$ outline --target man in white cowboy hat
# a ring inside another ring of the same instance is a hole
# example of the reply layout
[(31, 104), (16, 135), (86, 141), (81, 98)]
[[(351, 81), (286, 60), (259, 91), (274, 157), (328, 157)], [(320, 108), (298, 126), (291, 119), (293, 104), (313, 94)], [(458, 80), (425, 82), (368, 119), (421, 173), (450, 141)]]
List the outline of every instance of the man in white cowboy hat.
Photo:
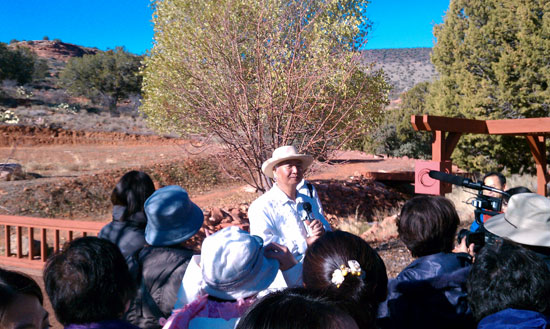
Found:
[(501, 238), (512, 241), (536, 252), (546, 263), (550, 268), (550, 199), (534, 193), (519, 193), (511, 196), (505, 213), (494, 216), (487, 220), (484, 224), (485, 230)]
[(330, 225), (323, 216), (317, 200), (298, 191), (297, 187), (303, 179), (303, 174), (313, 161), (313, 157), (303, 154), (299, 154), (293, 146), (283, 146), (274, 150), (272, 157), (262, 164), (262, 171), (267, 177), (272, 178), (275, 182), (270, 190), (253, 202), (250, 207), (248, 213), (250, 224), (250, 233), (262, 237), (266, 243), (274, 242), (284, 245), (294, 254), (297, 259), (301, 259), (306, 250), (308, 245), (312, 243), (326, 231), (331, 230)]

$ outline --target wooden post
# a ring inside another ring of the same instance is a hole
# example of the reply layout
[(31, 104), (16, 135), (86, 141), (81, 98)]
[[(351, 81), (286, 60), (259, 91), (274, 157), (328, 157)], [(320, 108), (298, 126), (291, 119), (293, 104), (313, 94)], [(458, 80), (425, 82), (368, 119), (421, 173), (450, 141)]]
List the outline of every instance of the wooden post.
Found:
[(45, 228), (41, 228), (41, 258), (42, 262), (45, 262), (47, 258), (47, 233)]
[(532, 154), (535, 160), (537, 172), (537, 193), (541, 195), (546, 196), (547, 194), (547, 190), (546, 186), (548, 182), (548, 175), (546, 169), (547, 165), (546, 156), (546, 151), (545, 136), (537, 136), (527, 135), (526, 138)]
[(17, 258), (22, 258), (22, 231), (20, 226), (16, 226), (16, 236), (17, 254)]
[(11, 226), (7, 225), (5, 227), (5, 233), (4, 237), (5, 241), (5, 256), (8, 257), (10, 256), (11, 250), (11, 239), (10, 234)]
[(60, 231), (59, 229), (55, 229), (54, 236), (54, 253), (58, 252), (60, 249)]
[(31, 260), (33, 259), (34, 249), (34, 238), (33, 240), (34, 234), (34, 229), (33, 227), (29, 227), (28, 230), (28, 245), (29, 243), (28, 250), (28, 256), (29, 260)]

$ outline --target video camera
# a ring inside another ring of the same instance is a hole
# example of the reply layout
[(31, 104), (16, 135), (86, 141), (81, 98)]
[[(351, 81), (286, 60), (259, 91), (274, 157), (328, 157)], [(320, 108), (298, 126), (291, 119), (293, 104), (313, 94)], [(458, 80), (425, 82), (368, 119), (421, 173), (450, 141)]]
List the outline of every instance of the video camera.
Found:
[(474, 213), (476, 222), (479, 226), (479, 230), (475, 233), (463, 228), (458, 234), (457, 239), (460, 243), (466, 237), (466, 245), (474, 244), (474, 251), (477, 252), (486, 244), (496, 244), (499, 238), (484, 229), (482, 217), (487, 216), (487, 217), (494, 216), (501, 213), (502, 203), (502, 198), (491, 197), (483, 194), (483, 190), (492, 191), (509, 197), (509, 194), (499, 189), (489, 186), (484, 185), (482, 181), (474, 182), (467, 178), (448, 174), (438, 171), (430, 170), (429, 175), (431, 178), (450, 183), (455, 185), (473, 189), (478, 191), (476, 198), (471, 201), (471, 205), (475, 207)]

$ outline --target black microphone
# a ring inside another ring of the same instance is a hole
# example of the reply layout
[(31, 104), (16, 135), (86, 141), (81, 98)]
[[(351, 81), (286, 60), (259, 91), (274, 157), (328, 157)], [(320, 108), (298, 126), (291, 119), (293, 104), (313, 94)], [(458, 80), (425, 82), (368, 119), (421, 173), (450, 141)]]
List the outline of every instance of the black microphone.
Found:
[(307, 215), (307, 220), (313, 221), (312, 212), (312, 207), (310, 203), (311, 202), (303, 202), (303, 209), (306, 211)]
[(439, 171), (431, 170), (429, 172), (429, 177), (438, 180), (450, 183), (455, 185), (462, 186), (480, 191), (481, 190), (487, 190), (496, 192), (505, 195), (509, 194), (499, 189), (482, 184), (482, 182), (474, 182), (469, 179), (464, 177), (447, 174)]
[(458, 176), (447, 174), (443, 172), (433, 170), (429, 170), (429, 177), (433, 178), (434, 179), (446, 182), (456, 185), (460, 186), (464, 186), (465, 181), (469, 181), (469, 179)]

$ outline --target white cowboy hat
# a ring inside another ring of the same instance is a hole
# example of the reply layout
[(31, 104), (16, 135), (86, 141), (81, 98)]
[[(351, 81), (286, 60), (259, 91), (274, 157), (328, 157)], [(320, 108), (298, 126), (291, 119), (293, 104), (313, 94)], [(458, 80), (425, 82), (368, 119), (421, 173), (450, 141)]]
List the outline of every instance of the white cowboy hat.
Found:
[(494, 234), (521, 244), (535, 246), (550, 247), (550, 200), (543, 196), (533, 193), (521, 193), (513, 195), (510, 199), (507, 210), (504, 214), (499, 214), (488, 219), (484, 224), (485, 229)]
[(273, 179), (273, 170), (275, 166), (281, 162), (289, 160), (299, 160), (302, 162), (302, 166), (304, 170), (310, 166), (313, 161), (313, 157), (309, 155), (296, 153), (297, 152), (294, 146), (281, 146), (273, 151), (273, 154), (271, 158), (265, 161), (262, 165), (262, 172), (268, 177)]

